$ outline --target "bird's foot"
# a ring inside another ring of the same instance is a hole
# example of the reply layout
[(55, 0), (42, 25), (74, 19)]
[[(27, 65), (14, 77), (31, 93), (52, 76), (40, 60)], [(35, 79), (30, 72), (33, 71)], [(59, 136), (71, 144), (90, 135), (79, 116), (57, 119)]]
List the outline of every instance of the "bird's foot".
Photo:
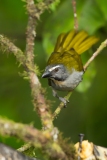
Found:
[(65, 99), (66, 98), (59, 97), (59, 100), (64, 103), (64, 108), (68, 107), (67, 106), (67, 103), (69, 103), (69, 100)]
[(67, 106), (67, 103), (69, 103), (69, 100), (66, 99), (58, 96), (57, 92), (53, 89), (52, 92), (53, 92), (53, 96), (58, 98), (60, 101), (64, 103), (64, 108), (68, 107)]

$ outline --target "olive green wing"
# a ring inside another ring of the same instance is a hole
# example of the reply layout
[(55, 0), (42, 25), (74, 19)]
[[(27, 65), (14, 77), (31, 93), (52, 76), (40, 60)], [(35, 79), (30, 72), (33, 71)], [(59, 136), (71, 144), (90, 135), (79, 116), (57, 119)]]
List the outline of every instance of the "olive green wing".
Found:
[(79, 54), (73, 49), (72, 50), (66, 51), (65, 51), (61, 57), (62, 64), (65, 66), (67, 66), (65, 67), (69, 69), (68, 70), (72, 72), (72, 68), (73, 68), (77, 71), (82, 71), (83, 70), (83, 66), (81, 58)]
[(75, 52), (75, 50), (71, 49), (73, 50), (66, 51), (62, 53), (64, 54), (60, 54), (57, 52), (53, 52), (49, 58), (48, 63), (47, 61), (47, 65), (52, 65), (52, 64), (54, 65), (57, 64), (55, 65), (59, 64), (63, 64), (68, 70), (72, 72), (72, 68), (76, 69), (78, 71), (82, 71), (83, 69), (83, 67), (80, 55)]

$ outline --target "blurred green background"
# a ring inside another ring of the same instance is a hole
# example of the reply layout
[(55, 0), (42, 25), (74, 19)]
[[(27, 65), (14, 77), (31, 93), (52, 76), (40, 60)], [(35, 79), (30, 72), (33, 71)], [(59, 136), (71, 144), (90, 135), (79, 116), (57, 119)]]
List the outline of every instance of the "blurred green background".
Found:
[[(106, 119), (107, 115), (107, 47), (102, 52), (92, 63), (85, 74), (83, 81), (77, 88), (73, 93), (71, 97), (67, 108), (62, 110), (59, 116), (54, 122), (55, 126), (57, 126), (61, 132), (63, 132), (64, 137), (70, 137), (75, 144), (78, 140), (78, 133), (85, 133), (85, 139), (87, 139), (95, 144), (107, 147), (107, 123)], [(23, 72), (23, 68), (19, 67), (19, 64), (13, 54), (1, 53), (0, 54), (0, 115), (12, 119), (17, 122), (28, 123), (33, 123), (37, 128), (41, 129), (41, 124), (38, 116), (33, 109), (29, 83), (28, 81), (23, 79), (24, 78), (18, 75)], [(56, 6), (51, 6), (51, 10), (46, 11), (42, 15), (40, 20), (37, 24), (37, 36), (35, 42), (35, 62), (39, 67), (42, 74), (45, 67), (47, 59), (50, 54), (53, 50), (57, 36), (62, 32), (66, 32), (73, 28), (74, 23), (72, 7), (71, 0), (63, 0)], [(79, 28), (86, 30), (89, 34), (93, 34), (99, 36), (100, 40), (93, 48), (86, 53), (82, 55), (83, 63), (85, 63), (96, 49), (97, 49), (101, 42), (105, 40), (107, 36), (107, 0), (77, 0), (77, 11), (79, 24)], [(27, 13), (25, 9), (25, 3), (20, 0), (4, 0), (0, 2), (0, 33), (6, 36), (10, 39), (19, 47), (24, 51), (25, 50), (26, 36), (27, 17)], [(39, 78), (42, 84), (46, 89), (46, 97), (50, 100), (52, 100), (52, 110), (53, 112), (60, 102), (52, 96), (51, 92), (51, 88), (48, 87), (47, 80), (40, 77)], [(0, 137), (0, 141), (9, 145), (17, 149), (23, 142), (14, 138), (8, 138)], [(64, 95), (63, 92), (59, 94)]]

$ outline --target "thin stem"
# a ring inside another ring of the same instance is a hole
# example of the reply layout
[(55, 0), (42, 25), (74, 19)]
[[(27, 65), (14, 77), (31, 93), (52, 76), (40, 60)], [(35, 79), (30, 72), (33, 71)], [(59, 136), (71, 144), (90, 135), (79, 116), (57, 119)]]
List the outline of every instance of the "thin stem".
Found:
[(107, 45), (107, 38), (105, 41), (101, 43), (101, 44), (95, 53), (93, 53), (93, 54), (89, 60), (88, 60), (84, 66), (84, 71), (86, 71), (86, 70), (90, 64), (95, 58), (97, 55), (98, 57), (98, 55)]
[(77, 32), (78, 30), (78, 22), (76, 9), (76, 0), (72, 0), (73, 13), (74, 17), (74, 28)]
[[(64, 107), (64, 103), (62, 101), (60, 104), (54, 112), (52, 116), (52, 120), (54, 120), (56, 117), (57, 119), (57, 117), (61, 111)], [(70, 96), (71, 96), (72, 92), (70, 92), (66, 95), (68, 96), (63, 97), (67, 100), (69, 100)]]
[(28, 143), (26, 144), (21, 147), (17, 149), (17, 151), (22, 152), (23, 152), (29, 149), (29, 147), (30, 149), (32, 145), (30, 144), (32, 143)]

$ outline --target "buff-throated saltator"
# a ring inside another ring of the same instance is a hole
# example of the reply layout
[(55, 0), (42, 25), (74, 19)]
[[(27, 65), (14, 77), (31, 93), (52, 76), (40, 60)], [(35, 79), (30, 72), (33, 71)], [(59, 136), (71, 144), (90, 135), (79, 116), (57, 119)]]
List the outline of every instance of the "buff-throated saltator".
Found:
[(51, 86), (53, 91), (53, 95), (60, 99), (66, 106), (67, 100), (63, 98), (58, 96), (56, 90), (63, 91), (72, 91), (82, 80), (82, 79), (84, 72), (82, 61), (80, 55), (81, 54), (87, 50), (94, 44), (98, 41), (98, 38), (97, 38), (93, 36), (89, 36), (87, 32), (83, 31), (75, 32), (77, 31), (73, 30), (67, 33), (63, 33), (58, 36), (56, 44), (54, 50), (48, 60), (47, 65), (44, 72), (42, 76), (42, 78), (48, 78), (49, 85)]

